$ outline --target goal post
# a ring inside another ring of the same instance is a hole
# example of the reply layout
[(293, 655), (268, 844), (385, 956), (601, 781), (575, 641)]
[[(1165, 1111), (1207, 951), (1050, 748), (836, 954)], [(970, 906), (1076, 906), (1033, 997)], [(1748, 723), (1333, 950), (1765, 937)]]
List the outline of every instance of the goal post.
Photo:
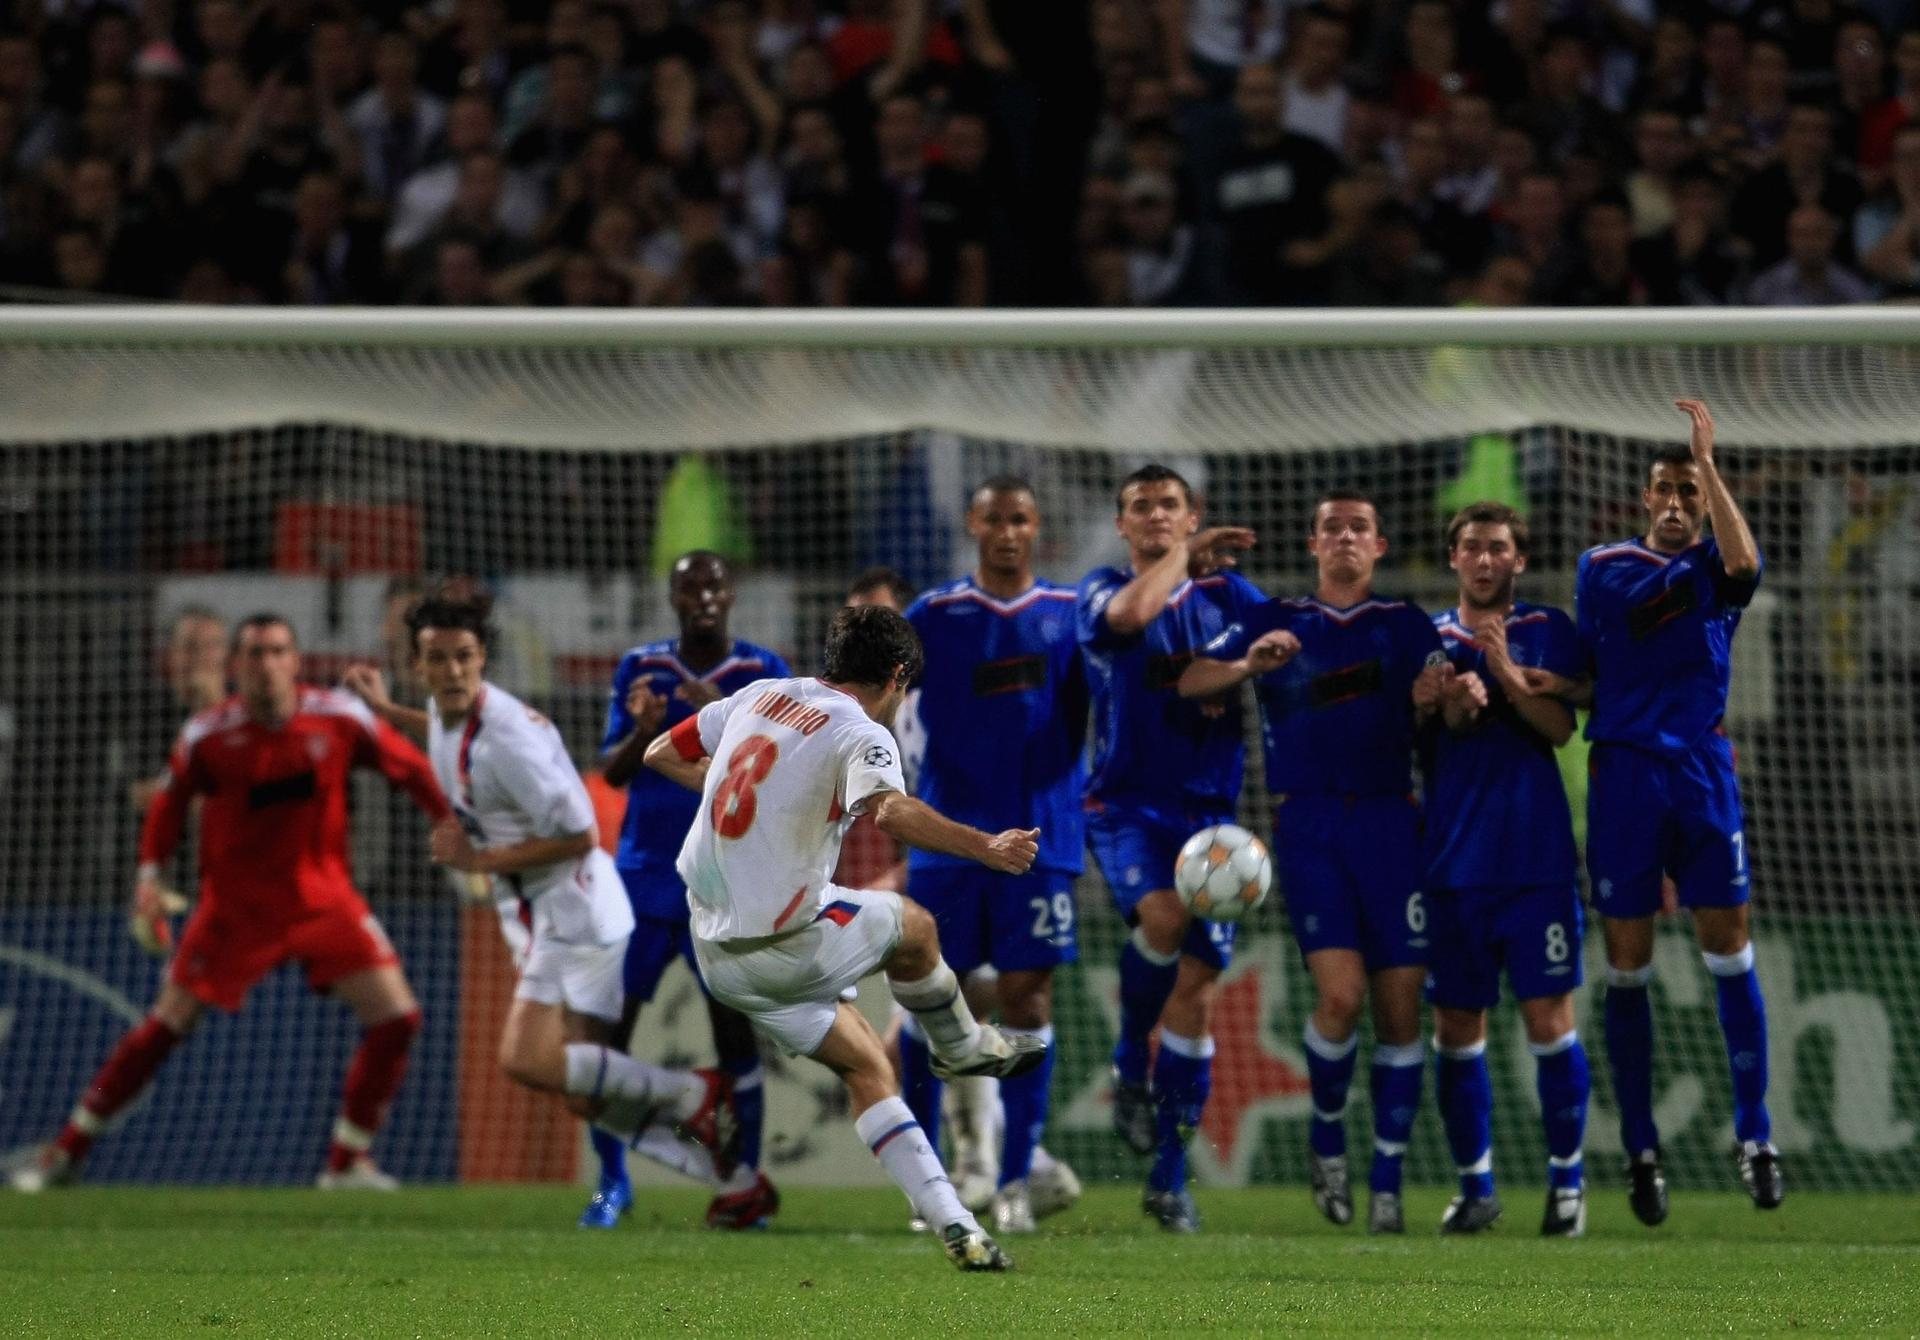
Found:
[[(1369, 489), (1392, 542), (1378, 585), (1437, 609), (1453, 596), (1438, 537), (1445, 513), (1481, 495), (1521, 504), (1537, 535), (1525, 595), (1566, 605), (1579, 552), (1640, 527), (1639, 482), (1651, 446), (1685, 439), (1674, 395), (1702, 395), (1714, 410), (1725, 468), (1769, 564), (1740, 633), (1728, 727), (1738, 746), (1755, 881), (1757, 942), (1771, 1018), (1775, 1124), (1800, 1186), (1920, 1186), (1920, 307), (1861, 310), (1038, 313), (431, 312), (85, 308), (0, 310), (0, 1105), (0, 1154), (45, 1137), (158, 978), (121, 926), (138, 820), (130, 792), (160, 767), (182, 713), (180, 615), (283, 609), (300, 630), (310, 678), (369, 657), (400, 673), (391, 614), (423, 575), (475, 573), (502, 597), (495, 676), (551, 713), (584, 767), (598, 746), (612, 661), (629, 645), (673, 631), (659, 567), (685, 547), (719, 547), (742, 573), (732, 630), (814, 669), (825, 623), (857, 570), (884, 562), (923, 587), (972, 565), (960, 515), (971, 483), (1010, 470), (1032, 478), (1044, 516), (1040, 571), (1067, 583), (1114, 557), (1112, 487), (1134, 464), (1160, 458), (1191, 474), (1212, 516), (1261, 533), (1244, 570), (1272, 594), (1307, 589), (1306, 511), (1329, 484)], [(566, 1177), (574, 1165), (571, 1127), (496, 1082), (491, 1034), (511, 987), (488, 912), (463, 909), (425, 865), (419, 821), (370, 782), (355, 797), (355, 869), (422, 991), (429, 1027), (379, 1153), (408, 1179)], [(353, 1028), (283, 973), (236, 1020), (216, 1020), (168, 1065), (151, 1100), (96, 1155), (96, 1176), (154, 1180), (293, 1181), (319, 1156)], [(1308, 1101), (1299, 1038), (1308, 985), (1277, 907), (1258, 914), (1222, 993), (1215, 1092), (1197, 1162), (1213, 1181), (1300, 1182)], [(1688, 1185), (1728, 1185), (1729, 1099), (1710, 982), (1680, 918), (1657, 939), (1658, 1110), (1673, 1172)], [(1095, 872), (1080, 884), (1082, 961), (1058, 985), (1060, 1056), (1048, 1145), (1093, 1178), (1139, 1175), (1105, 1127), (1118, 924)], [(875, 1175), (833, 1116), (828, 1077), (790, 1063), (773, 1067), (768, 1143), (776, 1179), (838, 1181)], [(1510, 1010), (1495, 1022), (1496, 1158), (1506, 1180), (1536, 1181), (1542, 1157), (1525, 1041)], [(705, 1057), (705, 1020), (690, 983), (678, 979), (643, 1017), (640, 1046), (662, 1056)], [(1591, 1171), (1611, 1177), (1618, 1149), (1597, 1021), (1581, 1005), (1597, 1064)], [(1449, 1177), (1430, 1093), (1410, 1157), (1416, 1180)], [(1253, 750), (1242, 816), (1258, 832), (1271, 826)], [(1584, 786), (1577, 742), (1562, 753), (1576, 801)], [(1588, 983), (1598, 978), (1597, 931), (1589, 927)]]

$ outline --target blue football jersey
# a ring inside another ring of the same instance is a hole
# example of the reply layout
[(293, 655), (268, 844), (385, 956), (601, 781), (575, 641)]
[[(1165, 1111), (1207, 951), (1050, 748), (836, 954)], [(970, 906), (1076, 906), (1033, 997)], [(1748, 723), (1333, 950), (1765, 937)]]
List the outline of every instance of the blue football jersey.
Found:
[(1673, 756), (1686, 753), (1719, 726), (1725, 712), (1730, 676), (1731, 643), (1742, 613), (1759, 585), (1759, 574), (1742, 582), (1728, 576), (1715, 541), (1708, 539), (1678, 554), (1662, 554), (1636, 538), (1588, 550), (1579, 560), (1576, 587), (1577, 624), (1594, 682), (1594, 706), (1586, 729), (1590, 740), (1624, 744)]
[(1237, 661), (1261, 635), (1278, 628), (1293, 632), (1302, 648), (1284, 667), (1255, 678), (1269, 791), (1275, 794), (1338, 794), (1368, 796), (1411, 793), (1415, 735), (1412, 684), (1431, 659), (1442, 655), (1439, 637), (1427, 615), (1411, 602), (1371, 597), (1343, 610), (1309, 597), (1270, 600), (1246, 612), (1204, 648), (1204, 656)]
[[(644, 675), (652, 692), (668, 699), (660, 729), (668, 730), (694, 714), (698, 708), (673, 695), (682, 682), (698, 680), (710, 684), (727, 697), (749, 684), (764, 679), (789, 678), (792, 673), (780, 655), (749, 642), (735, 641), (725, 658), (704, 674), (695, 674), (678, 659), (676, 639), (667, 639), (636, 647), (624, 655), (615, 670), (602, 751), (611, 749), (632, 734), (636, 724), (626, 708), (626, 697), (633, 682)], [(682, 844), (699, 809), (700, 795), (643, 766), (629, 784), (627, 806), (615, 863), (627, 869), (656, 868), (672, 872)]]
[[(1428, 886), (1445, 889), (1572, 884), (1577, 874), (1571, 812), (1551, 743), (1519, 716), (1507, 694), (1490, 673), (1481, 647), (1451, 608), (1432, 618), (1449, 659), (1459, 673), (1477, 673), (1487, 686), (1489, 702), (1471, 729), (1455, 733), (1436, 721), (1428, 734), (1425, 838)], [(1517, 602), (1505, 620), (1510, 656), (1516, 665), (1545, 669), (1572, 679), (1582, 673), (1583, 657), (1573, 620), (1561, 610)]]
[[(1036, 868), (1075, 874), (1083, 868), (1082, 761), (1088, 697), (1075, 634), (1075, 591), (1041, 580), (1017, 599), (1002, 601), (981, 590), (969, 575), (926, 592), (905, 611), (926, 653), (917, 717), (926, 739), (915, 793), (942, 814), (988, 832), (1037, 826), (1042, 829)], [(963, 858), (914, 849), (910, 868), (973, 865)]]
[(1235, 572), (1225, 571), (1184, 582), (1174, 590), (1162, 612), (1138, 635), (1116, 634), (1105, 621), (1106, 605), (1134, 576), (1126, 570), (1104, 567), (1089, 574), (1079, 585), (1077, 625), (1092, 701), (1093, 749), (1087, 795), (1094, 800), (1231, 812), (1237, 801), (1245, 758), (1239, 695), (1226, 696), (1223, 710), (1209, 716), (1199, 701), (1182, 699), (1174, 688), (1193, 655), (1230, 623), (1264, 599), (1258, 588)]

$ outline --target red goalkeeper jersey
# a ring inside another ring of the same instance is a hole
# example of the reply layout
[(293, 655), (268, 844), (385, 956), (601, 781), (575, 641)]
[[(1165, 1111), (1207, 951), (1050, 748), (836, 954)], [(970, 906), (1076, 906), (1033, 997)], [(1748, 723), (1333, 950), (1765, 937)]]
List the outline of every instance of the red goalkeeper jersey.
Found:
[(200, 897), (231, 924), (251, 923), (262, 929), (295, 921), (310, 910), (359, 899), (352, 883), (348, 851), (349, 775), (354, 767), (376, 768), (436, 822), (451, 812), (423, 753), (348, 692), (302, 686), (295, 714), (278, 728), (253, 722), (237, 697), (188, 720), (171, 756), (168, 783), (148, 812), (139, 851), (142, 862), (162, 862), (177, 848), (193, 796), (203, 796), (200, 829)]

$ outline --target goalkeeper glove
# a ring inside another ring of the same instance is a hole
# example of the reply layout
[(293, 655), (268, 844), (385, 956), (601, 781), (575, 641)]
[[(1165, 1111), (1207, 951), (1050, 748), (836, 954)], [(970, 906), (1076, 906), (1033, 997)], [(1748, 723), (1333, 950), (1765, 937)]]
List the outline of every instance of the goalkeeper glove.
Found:
[(145, 951), (156, 956), (163, 956), (172, 950), (174, 937), (168, 917), (187, 911), (188, 899), (161, 882), (157, 866), (144, 863), (138, 870), (132, 911), (129, 917), (129, 932)]

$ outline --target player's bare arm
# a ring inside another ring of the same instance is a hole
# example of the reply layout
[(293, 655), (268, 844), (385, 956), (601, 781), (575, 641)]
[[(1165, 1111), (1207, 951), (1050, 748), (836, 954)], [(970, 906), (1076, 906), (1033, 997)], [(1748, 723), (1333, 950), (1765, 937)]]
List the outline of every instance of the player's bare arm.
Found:
[(1593, 699), (1593, 684), (1590, 677), (1570, 678), (1542, 668), (1534, 667), (1522, 667), (1522, 675), (1529, 694), (1554, 697), (1578, 710), (1591, 710)]
[(603, 775), (610, 786), (625, 786), (638, 773), (650, 746), (660, 735), (668, 704), (666, 696), (653, 693), (646, 679), (642, 677), (635, 680), (626, 692), (625, 707), (635, 724), (633, 732), (604, 756)]
[(1172, 593), (1190, 576), (1203, 575), (1236, 565), (1238, 551), (1251, 548), (1256, 541), (1255, 531), (1241, 527), (1212, 527), (1190, 537), (1174, 539), (1166, 551), (1115, 593), (1103, 614), (1110, 628), (1121, 635), (1134, 635), (1145, 629), (1164, 609)]
[(465, 873), (510, 874), (577, 858), (592, 850), (597, 836), (591, 829), (577, 834), (531, 838), (506, 846), (485, 849), (475, 848), (457, 820), (448, 819), (435, 826), (430, 835), (430, 855), (433, 862)]
[(1689, 415), (1691, 422), (1689, 448), (1698, 470), (1702, 489), (1723, 565), (1728, 575), (1738, 580), (1749, 580), (1760, 572), (1760, 561), (1758, 548), (1747, 522), (1717, 468), (1714, 457), (1715, 433), (1713, 420), (1704, 402), (1696, 399), (1682, 398), (1675, 401), (1676, 406)]
[[(643, 750), (643, 762), (647, 767), (696, 792), (703, 790), (706, 774), (712, 760), (704, 754), (698, 760), (689, 760), (683, 757), (668, 733), (653, 737)], [(609, 783), (614, 781), (610, 764), (607, 773)]]
[(1009, 829), (994, 835), (947, 818), (920, 800), (888, 790), (871, 806), (877, 828), (889, 836), (918, 849), (965, 857), (1000, 873), (1025, 874), (1037, 857), (1039, 829)]
[(1206, 697), (1230, 690), (1246, 680), (1281, 668), (1292, 660), (1302, 649), (1297, 636), (1288, 630), (1275, 629), (1264, 634), (1250, 645), (1245, 655), (1232, 662), (1198, 656), (1187, 666), (1176, 686), (1179, 695), (1188, 698)]
[(348, 668), (342, 677), (342, 685), (361, 699), (372, 712), (393, 727), (421, 740), (426, 739), (429, 723), (427, 714), (423, 709), (404, 707), (391, 698), (383, 672), (373, 665), (356, 665)]
[(1574, 717), (1568, 707), (1554, 696), (1534, 693), (1522, 667), (1513, 660), (1504, 619), (1490, 619), (1473, 631), (1486, 657), (1489, 671), (1506, 694), (1516, 713), (1526, 725), (1557, 748), (1571, 738)]

